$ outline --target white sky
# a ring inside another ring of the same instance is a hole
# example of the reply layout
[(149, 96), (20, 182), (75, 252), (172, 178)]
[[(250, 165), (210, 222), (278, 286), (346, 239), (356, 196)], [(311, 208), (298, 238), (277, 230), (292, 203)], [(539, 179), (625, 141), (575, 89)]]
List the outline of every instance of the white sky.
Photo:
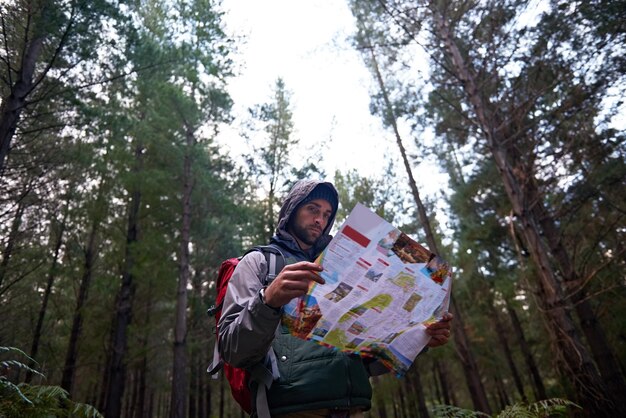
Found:
[[(359, 55), (351, 46), (348, 39), (353, 30), (353, 18), (345, 0), (314, 0), (310, 1), (274, 0), (257, 1), (249, 0), (224, 0), (225, 22), (228, 34), (245, 37), (245, 43), (238, 42), (240, 55), (238, 61), (241, 67), (239, 76), (231, 80), (229, 91), (235, 103), (234, 115), (244, 114), (248, 108), (271, 100), (276, 78), (282, 77), (288, 90), (292, 93), (292, 106), (296, 135), (303, 146), (313, 148), (323, 156), (322, 165), (330, 179), (336, 169), (343, 171), (354, 167), (364, 176), (380, 175), (385, 164), (382, 156), (390, 152), (395, 156), (397, 152), (391, 134), (383, 131), (379, 118), (369, 115), (369, 89), (371, 78)], [(240, 146), (238, 120), (222, 134), (221, 141), (230, 144), (234, 156)]]
[[(228, 35), (236, 37), (239, 55), (236, 59), (241, 68), (238, 76), (230, 80), (229, 92), (234, 102), (235, 122), (223, 128), (218, 141), (229, 148), (232, 157), (237, 158), (247, 147), (240, 134), (242, 121), (237, 115), (247, 116), (247, 108), (271, 101), (277, 77), (282, 77), (288, 90), (292, 93), (291, 100), (296, 135), (302, 146), (319, 153), (323, 158), (320, 165), (325, 171), (327, 180), (332, 181), (336, 170), (344, 172), (355, 168), (361, 176), (378, 179), (382, 176), (390, 158), (395, 162), (396, 177), (385, 180), (387, 185), (406, 191), (406, 201), (412, 207), (406, 172), (392, 131), (384, 131), (380, 118), (369, 113), (370, 90), (374, 82), (360, 55), (349, 42), (354, 30), (354, 21), (346, 0), (310, 0), (306, 1), (284, 0), (223, 0), (224, 22)], [(445, 201), (437, 199), (442, 189), (447, 189), (447, 176), (438, 169), (435, 163), (423, 161), (413, 171), (422, 199), (437, 200), (436, 215), (442, 225), (446, 225)], [(415, 154), (414, 136), (406, 135), (403, 144), (411, 156)]]

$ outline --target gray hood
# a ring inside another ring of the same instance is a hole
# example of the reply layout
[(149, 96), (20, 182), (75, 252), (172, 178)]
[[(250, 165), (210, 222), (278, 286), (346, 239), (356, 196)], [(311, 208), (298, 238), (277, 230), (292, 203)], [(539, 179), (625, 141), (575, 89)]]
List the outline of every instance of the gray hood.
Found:
[[(287, 227), (289, 219), (291, 215), (302, 201), (320, 184), (324, 184), (336, 195), (338, 200), (337, 192), (332, 183), (314, 180), (299, 180), (292, 188), (284, 201), (279, 214), (279, 218), (276, 230), (276, 235), (279, 239), (284, 240), (294, 241), (293, 237), (287, 232)], [(329, 233), (334, 223), (336, 213), (335, 209), (322, 235), (318, 240), (315, 246), (316, 250), (320, 251), (329, 243), (332, 238)]]

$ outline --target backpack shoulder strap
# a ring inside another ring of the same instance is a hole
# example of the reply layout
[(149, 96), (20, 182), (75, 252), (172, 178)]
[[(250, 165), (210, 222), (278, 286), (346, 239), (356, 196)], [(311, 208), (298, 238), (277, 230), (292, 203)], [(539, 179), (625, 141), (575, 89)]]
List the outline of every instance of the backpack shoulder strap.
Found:
[(264, 254), (268, 267), (268, 272), (265, 281), (264, 285), (269, 285), (283, 269), (285, 265), (285, 259), (281, 251), (277, 247), (270, 245), (266, 245), (264, 246), (256, 246), (247, 252), (254, 251), (260, 251)]

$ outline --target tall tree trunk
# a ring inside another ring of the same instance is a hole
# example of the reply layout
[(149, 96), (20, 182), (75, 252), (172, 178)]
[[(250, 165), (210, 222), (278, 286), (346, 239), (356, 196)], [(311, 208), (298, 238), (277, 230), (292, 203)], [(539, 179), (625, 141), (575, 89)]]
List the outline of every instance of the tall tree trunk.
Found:
[[(126, 359), (128, 340), (127, 334), (132, 318), (132, 308), (135, 290), (133, 270), (135, 263), (133, 251), (133, 247), (138, 240), (139, 218), (139, 213), (141, 202), (141, 191), (136, 184), (132, 189), (129, 205), (127, 233), (125, 253), (125, 260), (122, 275), (122, 281), (118, 294), (116, 304), (114, 324), (112, 332), (111, 359), (108, 373), (109, 377), (106, 392), (106, 404), (104, 414), (106, 418), (118, 418), (121, 414), (126, 378)], [(135, 165), (133, 170), (137, 178), (142, 170), (142, 162), (143, 146), (139, 143), (135, 148)]]
[[(35, 360), (39, 352), (38, 351), (48, 304), (54, 281), (56, 277), (57, 268), (60, 251), (63, 242), (63, 238), (66, 226), (69, 204), (65, 208), (63, 217), (59, 225), (59, 229), (57, 233), (54, 246), (52, 262), (47, 276), (46, 285), (34, 333), (30, 353), (30, 357)], [(25, 378), (25, 383), (30, 383), (33, 377), (33, 373), (28, 371)], [(31, 369), (34, 365), (31, 362)]]
[(435, 361), (436, 368), (441, 386), (441, 389), (444, 402), (447, 405), (456, 404), (456, 403), (451, 396), (452, 391), (451, 390), (448, 381), (448, 375), (446, 363), (444, 362)]
[(506, 389), (498, 371), (496, 371), (494, 379), (499, 405), (500, 403), (500, 409), (504, 410), (510, 403), (510, 400), (507, 394)]
[(599, 371), (606, 386), (611, 394), (613, 399), (619, 401), (626, 392), (626, 381), (621, 371), (620, 365), (607, 339), (606, 334), (594, 311), (592, 304), (587, 295), (585, 284), (590, 281), (595, 273), (591, 272), (589, 277), (581, 278), (576, 270), (573, 262), (565, 247), (559, 231), (553, 218), (542, 205), (535, 205), (532, 210), (540, 223), (544, 235), (547, 239), (551, 253), (554, 255), (565, 283), (566, 289), (571, 296), (580, 325)]
[[(36, 33), (40, 30), (35, 30), (36, 34), (31, 40), (27, 41), (22, 58), (20, 68), (18, 69), (15, 83), (11, 86), (7, 96), (2, 97), (0, 109), (0, 176), (2, 175), (5, 165), (6, 159), (10, 150), (10, 145), (19, 121), (22, 112), (25, 106), (28, 95), (32, 92), (34, 72), (42, 49), (45, 38), (45, 34), (41, 33)], [(28, 33), (30, 28), (26, 27), (25, 33)], [(24, 37), (28, 40), (28, 34)]]
[(445, 403), (442, 393), (441, 388), (441, 384), (437, 370), (437, 364), (438, 364), (437, 360), (433, 360), (432, 365), (431, 371), (432, 377), (431, 381), (432, 387), (432, 392), (434, 395), (434, 400), (432, 397), (431, 400), (436, 404), (440, 404)]
[[(421, 375), (418, 369), (414, 366), (408, 377), (411, 386), (415, 394), (417, 402), (417, 411), (419, 414), (420, 418), (429, 418), (429, 414), (422, 385)], [(415, 414), (410, 411), (409, 418)]]
[(148, 331), (150, 328), (152, 308), (152, 294), (149, 290), (148, 295), (148, 299), (146, 309), (146, 316), (144, 321), (145, 333), (140, 340), (142, 355), (139, 369), (138, 386), (139, 384), (137, 403), (137, 407), (135, 416), (129, 418), (142, 418), (146, 417), (146, 403), (147, 385), (148, 363), (148, 346), (149, 336)]
[(190, 371), (189, 398), (188, 396), (189, 411), (187, 417), (190, 418), (198, 418), (199, 411), (198, 406), (199, 396), (199, 379), (197, 367), (197, 351), (192, 349), (190, 357), (191, 358), (190, 365)]
[(92, 223), (85, 252), (84, 268), (78, 295), (74, 312), (73, 322), (62, 376), (61, 387), (71, 395), (72, 393), (76, 368), (78, 353), (78, 343), (82, 332), (83, 314), (83, 309), (86, 302), (93, 275), (93, 268), (96, 250), (96, 239), (98, 227), (100, 222), (99, 217), (96, 216)]
[(506, 305), (517, 342), (522, 352), (527, 367), (531, 376), (536, 401), (547, 399), (545, 387), (537, 366), (525, 336), (524, 332), (517, 314), (514, 308), (508, 299), (506, 301)]
[(188, 129), (186, 135), (186, 148), (183, 165), (182, 216), (179, 261), (179, 276), (177, 293), (173, 356), (173, 371), (171, 405), (171, 418), (183, 418), (186, 414), (186, 404), (188, 394), (186, 342), (187, 328), (187, 319), (186, 314), (188, 302), (187, 287), (190, 280), (189, 252), (191, 219), (191, 197), (193, 186), (192, 171), (192, 152), (196, 141), (192, 130)]
[(224, 402), (225, 404), (225, 384), (224, 379), (225, 381), (224, 373), (220, 373), (219, 397), (219, 418), (224, 418), (225, 407)]
[(523, 384), (512, 354), (507, 337), (508, 332), (503, 325), (500, 317), (500, 313), (496, 310), (492, 302), (487, 305), (490, 312), (490, 315), (494, 322), (498, 339), (513, 378), (517, 390), (523, 402), (527, 403), (528, 400), (525, 393)]
[(612, 416), (626, 416), (626, 412), (624, 404), (612, 398), (596, 369), (587, 348), (581, 343), (579, 333), (570, 315), (571, 305), (564, 296), (562, 287), (550, 263), (550, 250), (544, 243), (538, 221), (530, 207), (530, 202), (539, 202), (536, 195), (530, 195), (517, 178), (513, 168), (518, 161), (511, 161), (515, 154), (511, 141), (507, 141), (502, 131), (502, 124), (491, 115), (487, 100), (482, 98), (474, 78), (462, 56), (448, 25), (440, 11), (431, 3), (431, 10), (435, 25), (436, 32), (443, 44), (452, 64), (452, 70), (459, 80), (471, 104), (479, 125), (487, 139), (494, 159), (513, 209), (519, 220), (523, 236), (537, 269), (540, 289), (539, 295), (543, 311), (547, 320), (548, 331), (552, 337), (562, 369), (576, 388), (579, 400), (586, 412), (591, 416), (597, 417)]
[(30, 188), (25, 192), (23, 193), (18, 202), (18, 204), (4, 248), (2, 252), (2, 260), (0, 263), (0, 289), (2, 289), (2, 284), (6, 276), (9, 264), (18, 236), (20, 227), (22, 223), (22, 219), (26, 206), (26, 197), (30, 192)]
[[(431, 251), (439, 255), (438, 247), (424, 206), (420, 196), (402, 140), (393, 109), (378, 63), (376, 55), (372, 46), (366, 45), (370, 52), (370, 56), (374, 73), (385, 104), (386, 121), (392, 126), (409, 180), (409, 185), (418, 210), (420, 222), (425, 231), (426, 239)], [(491, 412), (477, 366), (472, 354), (466, 333), (461, 321), (461, 315), (452, 295), (451, 300), (451, 313), (460, 324), (452, 327), (457, 353), (462, 362), (466, 380), (468, 385), (474, 406), (477, 410), (487, 413)]]
[(403, 384), (405, 382), (397, 382), (398, 384), (397, 389), (398, 387), (397, 393), (399, 397), (399, 416), (402, 418), (406, 417), (409, 409), (408, 401), (406, 391), (407, 385)]
[(376, 416), (382, 418), (387, 418), (386, 396), (384, 396), (379, 387), (379, 383), (382, 377), (378, 376), (375, 376), (371, 378), (371, 382), (374, 399), (373, 398), (373, 403), (376, 407)]

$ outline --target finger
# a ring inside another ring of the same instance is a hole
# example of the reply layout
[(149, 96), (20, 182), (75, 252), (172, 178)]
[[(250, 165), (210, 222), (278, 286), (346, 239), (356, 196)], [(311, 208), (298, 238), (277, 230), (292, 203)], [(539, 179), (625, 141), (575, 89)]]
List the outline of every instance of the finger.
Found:
[(451, 332), (449, 328), (427, 328), (426, 330), (427, 334), (432, 336), (437, 335), (443, 335), (448, 336), (452, 333)]
[(314, 281), (321, 284), (325, 284), (325, 281), (316, 271), (312, 270), (293, 270), (291, 271), (283, 271), (280, 276), (281, 281), (300, 281), (308, 283), (310, 281)]
[(296, 263), (287, 265), (283, 268), (283, 272), (290, 271), (297, 271), (301, 270), (312, 271), (322, 271), (323, 269), (321, 265), (314, 263), (305, 261), (301, 261)]
[(433, 348), (441, 346), (448, 343), (448, 341), (447, 339), (443, 340), (434, 338), (432, 338), (427, 345), (428, 347)]
[(431, 330), (440, 329), (450, 329), (450, 323), (446, 321), (447, 322), (443, 322), (439, 321), (428, 325), (427, 328), (427, 329)]

